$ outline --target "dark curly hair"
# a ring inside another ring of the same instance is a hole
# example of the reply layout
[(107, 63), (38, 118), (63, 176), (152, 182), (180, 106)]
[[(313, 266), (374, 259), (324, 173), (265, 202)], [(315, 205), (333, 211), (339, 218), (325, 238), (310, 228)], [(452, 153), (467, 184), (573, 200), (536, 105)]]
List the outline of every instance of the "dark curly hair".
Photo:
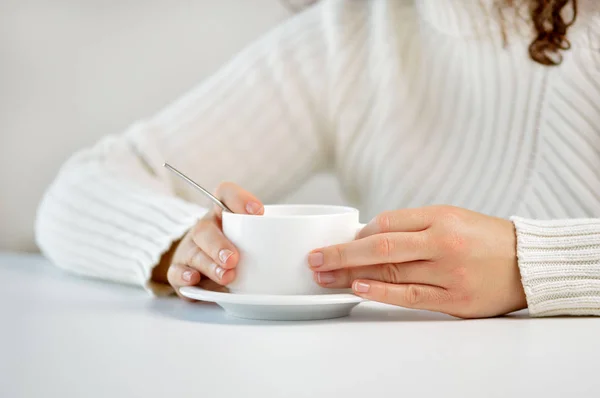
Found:
[[(499, 6), (504, 3), (515, 7), (515, 3), (525, 1), (528, 5), (531, 19), (535, 29), (536, 35), (529, 47), (529, 53), (531, 58), (537, 63), (548, 66), (554, 66), (559, 65), (562, 61), (562, 52), (570, 49), (571, 45), (567, 37), (568, 29), (574, 24), (577, 17), (578, 6), (578, 0), (498, 0)], [(319, 0), (283, 0), (283, 3), (290, 9), (295, 12), (307, 6), (317, 2)], [(570, 20), (566, 20), (562, 13), (571, 5), (572, 11)]]
[[(571, 45), (567, 37), (567, 30), (574, 24), (577, 17), (577, 8), (578, 0), (529, 0), (531, 16), (537, 35), (529, 48), (529, 53), (532, 59), (541, 64), (550, 66), (559, 65), (562, 61), (562, 51), (570, 49)], [(563, 11), (570, 3), (573, 11), (571, 20), (565, 21), (563, 15)]]

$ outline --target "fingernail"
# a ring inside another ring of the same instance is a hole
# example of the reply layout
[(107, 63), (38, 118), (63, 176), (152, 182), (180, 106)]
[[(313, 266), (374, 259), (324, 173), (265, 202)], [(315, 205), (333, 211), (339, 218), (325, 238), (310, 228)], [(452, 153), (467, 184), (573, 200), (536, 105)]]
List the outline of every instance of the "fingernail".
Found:
[(193, 274), (193, 272), (189, 270), (187, 270), (182, 273), (182, 279), (187, 282), (190, 282)]
[(368, 293), (370, 289), (370, 285), (366, 283), (362, 282), (355, 282), (354, 285), (354, 289), (356, 292), (363, 293)]
[(332, 283), (336, 281), (336, 278), (333, 272), (318, 272), (317, 274), (317, 278), (318, 282), (324, 284), (328, 284)]
[(255, 215), (259, 214), (262, 207), (261, 205), (255, 202), (248, 202), (245, 207), (248, 214), (252, 214)]
[(226, 270), (216, 264), (213, 264), (213, 269), (215, 274), (219, 280), (221, 280)]
[(323, 253), (319, 252), (317, 252), (309, 254), (308, 259), (309, 264), (313, 267), (318, 267), (323, 265), (324, 261), (324, 257)]
[(233, 252), (227, 249), (224, 249), (219, 252), (219, 258), (222, 264), (225, 265), (230, 256), (234, 253)]

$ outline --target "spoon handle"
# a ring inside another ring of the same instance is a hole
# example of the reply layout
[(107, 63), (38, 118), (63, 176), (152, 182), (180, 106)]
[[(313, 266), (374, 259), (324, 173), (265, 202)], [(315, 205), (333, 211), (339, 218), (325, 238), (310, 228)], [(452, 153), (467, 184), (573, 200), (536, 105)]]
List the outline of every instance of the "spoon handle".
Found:
[(205, 189), (201, 186), (191, 179), (169, 164), (165, 162), (163, 165), (165, 167), (187, 182), (189, 184), (201, 192), (215, 204), (220, 207), (223, 211), (232, 212), (227, 206)]

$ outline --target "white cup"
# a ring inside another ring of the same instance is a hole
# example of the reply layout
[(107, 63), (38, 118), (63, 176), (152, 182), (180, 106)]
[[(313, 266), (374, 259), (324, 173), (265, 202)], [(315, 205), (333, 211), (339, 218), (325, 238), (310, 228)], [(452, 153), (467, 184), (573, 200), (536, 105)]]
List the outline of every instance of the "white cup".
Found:
[(308, 255), (310, 251), (322, 247), (349, 242), (355, 238), (356, 234), (364, 225), (359, 224), (359, 213), (357, 209), (339, 206), (317, 205), (267, 205), (263, 216), (255, 216), (223, 212), (223, 231), (227, 238), (236, 246), (240, 253), (240, 260), (236, 269), (236, 280), (228, 286), (232, 293), (284, 295), (295, 295), (340, 293), (340, 290), (321, 288), (313, 279), (313, 274), (308, 265)]

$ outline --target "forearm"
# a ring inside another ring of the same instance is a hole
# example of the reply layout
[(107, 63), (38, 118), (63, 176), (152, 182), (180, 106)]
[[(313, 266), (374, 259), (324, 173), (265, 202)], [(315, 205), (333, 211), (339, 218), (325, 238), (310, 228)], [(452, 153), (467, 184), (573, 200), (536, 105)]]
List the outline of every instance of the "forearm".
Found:
[(165, 174), (158, 169), (162, 157), (157, 150), (147, 150), (153, 144), (150, 136), (147, 142), (138, 143), (128, 135), (116, 138), (107, 138), (92, 148), (81, 151), (69, 160), (46, 193), (39, 207), (36, 222), (36, 238), (41, 251), (58, 266), (69, 271), (87, 276), (150, 288), (149, 283), (152, 271), (162, 256), (204, 213), (203, 209), (176, 196)]

